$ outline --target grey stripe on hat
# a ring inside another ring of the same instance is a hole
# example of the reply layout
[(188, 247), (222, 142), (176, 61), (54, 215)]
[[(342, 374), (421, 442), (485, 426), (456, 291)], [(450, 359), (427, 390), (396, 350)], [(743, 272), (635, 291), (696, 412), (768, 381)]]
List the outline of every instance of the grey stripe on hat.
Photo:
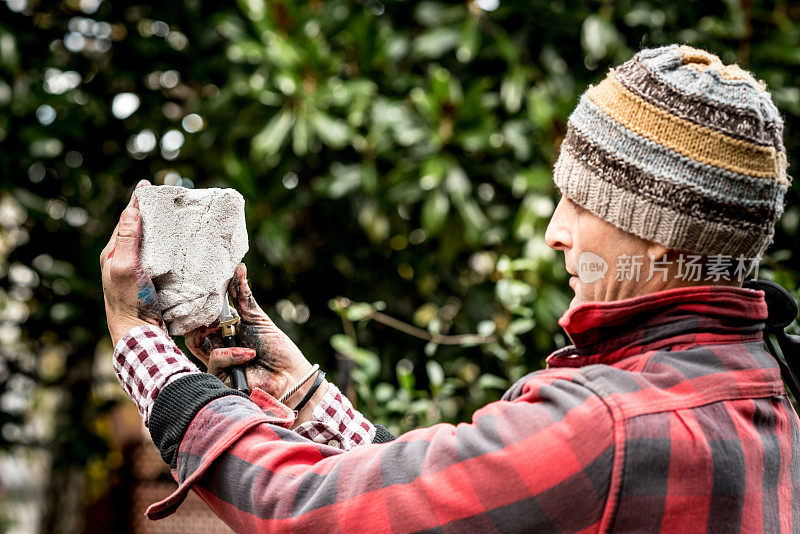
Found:
[(606, 151), (575, 128), (570, 128), (562, 145), (562, 150), (569, 150), (576, 159), (580, 161), (604, 180), (608, 181), (621, 188), (647, 198), (659, 205), (686, 212), (703, 219), (710, 219), (733, 225), (739, 224), (757, 232), (765, 221), (773, 220), (775, 216), (774, 205), (747, 206), (743, 204), (709, 197), (693, 190), (685, 183), (674, 183), (647, 172), (634, 164)]
[(690, 214), (656, 204), (650, 200), (623, 189), (599, 177), (576, 159), (569, 150), (562, 150), (554, 168), (554, 181), (563, 194), (598, 217), (630, 233), (673, 249), (701, 254), (720, 254), (735, 257), (742, 255), (747, 258), (758, 258), (771, 242), (774, 231), (772, 223), (763, 234), (737, 226), (698, 218)]
[(782, 147), (780, 136), (780, 126), (770, 121), (765, 121), (753, 111), (746, 108), (732, 106), (698, 95), (689, 95), (682, 93), (656, 76), (635, 57), (613, 71), (614, 75), (627, 89), (648, 102), (677, 116), (702, 126), (707, 127), (743, 140), (766, 146)]
[(747, 176), (702, 163), (682, 155), (673, 150), (650, 140), (622, 126), (600, 110), (589, 98), (584, 95), (569, 119), (569, 126), (575, 128), (606, 150), (627, 161), (633, 163), (650, 173), (677, 184), (682, 183), (707, 196), (723, 201), (732, 201), (752, 207), (774, 205), (777, 199), (782, 197), (787, 187), (774, 180)]
[(712, 69), (700, 72), (694, 68), (683, 64), (683, 57), (678, 45), (662, 49), (667, 52), (649, 56), (641, 52), (637, 55), (640, 61), (661, 80), (687, 95), (700, 95), (730, 106), (750, 110), (765, 121), (783, 125), (780, 114), (770, 99), (769, 93), (759, 91), (750, 81), (722, 79), (719, 73)]

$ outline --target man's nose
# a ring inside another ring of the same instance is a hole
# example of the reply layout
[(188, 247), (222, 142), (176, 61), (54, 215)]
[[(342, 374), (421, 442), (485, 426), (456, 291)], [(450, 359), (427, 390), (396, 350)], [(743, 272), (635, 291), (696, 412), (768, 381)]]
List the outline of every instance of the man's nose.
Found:
[(562, 196), (551, 218), (545, 233), (545, 240), (548, 246), (556, 250), (564, 250), (572, 247), (572, 238), (569, 211), (566, 199)]

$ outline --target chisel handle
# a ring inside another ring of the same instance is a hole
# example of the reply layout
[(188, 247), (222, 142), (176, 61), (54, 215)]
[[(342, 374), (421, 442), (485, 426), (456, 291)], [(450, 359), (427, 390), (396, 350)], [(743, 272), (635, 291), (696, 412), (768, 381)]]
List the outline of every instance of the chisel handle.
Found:
[[(251, 393), (247, 383), (245, 371), (245, 366), (241, 365), (229, 367), (229, 373), (231, 377), (231, 387), (248, 395)], [(227, 348), (236, 347), (238, 344), (235, 335), (231, 335), (223, 337), (223, 345)]]

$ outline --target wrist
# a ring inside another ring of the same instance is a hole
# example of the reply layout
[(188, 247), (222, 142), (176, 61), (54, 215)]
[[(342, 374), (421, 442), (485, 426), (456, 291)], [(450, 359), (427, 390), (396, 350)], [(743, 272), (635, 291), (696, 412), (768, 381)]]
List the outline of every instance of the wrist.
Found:
[[(297, 413), (295, 421), (291, 428), (293, 429), (301, 424), (312, 420), (314, 411), (316, 407), (321, 401), (327, 393), (329, 387), (329, 383), (325, 378), (312, 397), (304, 407)], [(312, 383), (308, 383), (308, 387), (304, 388), (305, 391), (299, 392), (296, 397), (297, 399), (291, 406), (297, 405), (312, 386)]]
[(165, 330), (162, 325), (154, 324), (148, 321), (132, 317), (125, 317), (108, 322), (109, 332), (114, 346), (126, 335), (133, 329), (137, 327), (146, 325), (153, 326), (162, 330)]
[(147, 324), (149, 324), (141, 320), (129, 318), (121, 319), (108, 322), (110, 336), (112, 340), (112, 344), (116, 346), (118, 342), (134, 328)]
[(320, 369), (318, 364), (309, 367), (308, 370), (285, 389), (283, 394), (277, 400), (296, 412), (296, 418), (293, 428), (298, 425), (312, 418), (313, 410), (324, 396), (328, 388), (328, 384), (325, 378), (325, 373)]

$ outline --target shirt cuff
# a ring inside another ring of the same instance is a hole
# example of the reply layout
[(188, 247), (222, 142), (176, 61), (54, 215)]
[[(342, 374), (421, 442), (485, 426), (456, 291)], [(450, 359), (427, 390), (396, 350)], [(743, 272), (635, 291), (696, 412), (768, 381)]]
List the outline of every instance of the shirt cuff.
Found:
[(357, 446), (372, 443), (376, 430), (375, 426), (353, 407), (349, 400), (340, 391), (334, 384), (329, 383), (328, 390), (312, 413), (312, 420), (297, 426), (294, 430), (299, 434), (317, 443), (322, 443), (345, 450), (349, 450)]
[(171, 337), (159, 328), (151, 325), (143, 325), (131, 329), (115, 346), (113, 358), (113, 367), (118, 380), (127, 394), (134, 402), (147, 427), (149, 428), (150, 413), (154, 402), (160, 391), (168, 384), (181, 377), (201, 372), (177, 347)]

